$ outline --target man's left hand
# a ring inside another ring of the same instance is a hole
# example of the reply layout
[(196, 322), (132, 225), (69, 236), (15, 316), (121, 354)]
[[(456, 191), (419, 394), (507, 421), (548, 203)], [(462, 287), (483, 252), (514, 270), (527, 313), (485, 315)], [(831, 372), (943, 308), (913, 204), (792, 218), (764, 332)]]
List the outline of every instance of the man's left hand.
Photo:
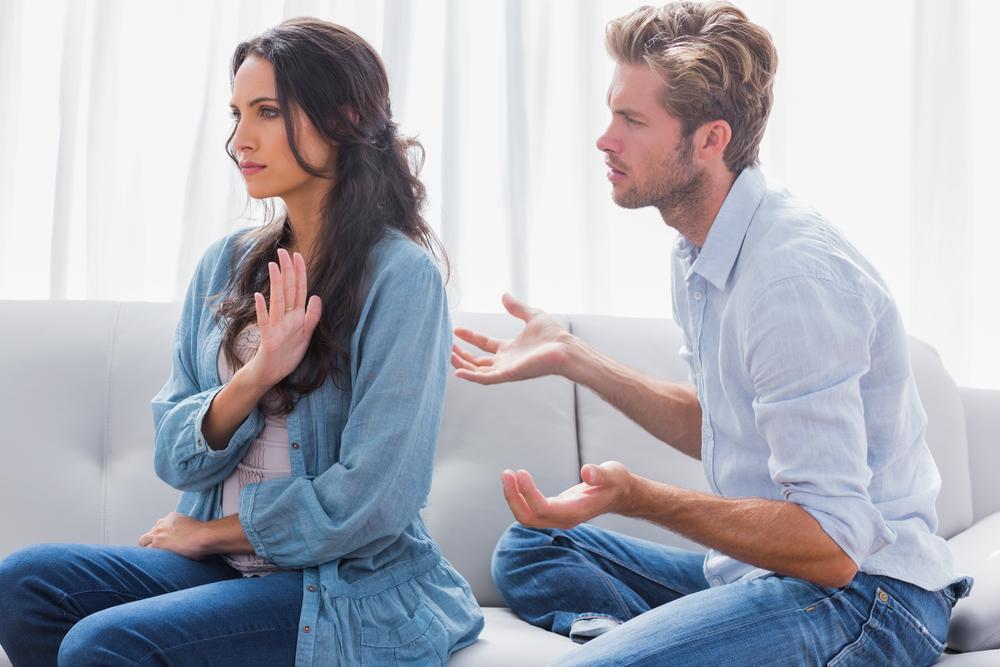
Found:
[(139, 538), (138, 545), (146, 547), (154, 547), (171, 551), (193, 560), (201, 560), (208, 554), (204, 552), (203, 543), (203, 528), (205, 523), (184, 514), (176, 512), (171, 512), (165, 517), (157, 520), (153, 528)]
[(599, 465), (587, 464), (581, 468), (581, 478), (583, 482), (567, 489), (555, 497), (545, 497), (536, 486), (529, 472), (525, 470), (514, 471), (506, 470), (501, 474), (504, 496), (518, 522), (528, 527), (569, 529), (602, 514), (620, 512), (627, 505), (634, 477), (624, 465), (616, 461), (610, 461)]

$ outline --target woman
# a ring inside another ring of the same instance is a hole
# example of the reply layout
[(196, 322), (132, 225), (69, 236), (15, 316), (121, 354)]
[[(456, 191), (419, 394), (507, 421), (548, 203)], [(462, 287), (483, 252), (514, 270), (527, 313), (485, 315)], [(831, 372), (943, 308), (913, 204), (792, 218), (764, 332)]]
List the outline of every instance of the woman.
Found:
[(383, 64), (370, 46), (350, 30), (313, 19), (292, 19), (237, 47), (231, 66), (235, 128), (226, 145), (254, 198), (281, 197), (288, 213), (258, 229), (244, 229), (215, 242), (202, 257), (189, 287), (175, 336), (171, 377), (152, 402), (155, 425), (155, 471), (183, 494), (177, 508), (130, 547), (48, 544), (21, 549), (0, 564), (0, 642), (14, 664), (116, 665), (131, 664), (348, 665), (445, 664), (450, 653), (475, 641), (484, 621), (467, 583), (441, 555), (418, 515), (429, 489), (450, 353), (450, 323), (442, 280), (432, 255), (439, 244), (419, 212), (425, 193), (407, 158), (416, 144), (396, 136)]

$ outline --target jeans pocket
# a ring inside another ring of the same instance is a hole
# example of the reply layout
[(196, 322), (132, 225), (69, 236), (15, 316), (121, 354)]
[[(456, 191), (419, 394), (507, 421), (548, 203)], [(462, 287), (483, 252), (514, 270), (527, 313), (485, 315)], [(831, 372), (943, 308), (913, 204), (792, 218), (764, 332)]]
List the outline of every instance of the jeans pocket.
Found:
[(934, 664), (946, 646), (936, 639), (919, 619), (914, 616), (882, 588), (877, 588), (869, 616), (857, 638), (842, 649), (827, 663), (828, 667), (867, 667), (871, 665), (904, 665), (916, 667)]
[(394, 628), (367, 626), (361, 628), (361, 651), (362, 665), (376, 667), (388, 667), (420, 665), (446, 665), (449, 645), (449, 638), (443, 624), (428, 607), (421, 605), (416, 608), (412, 617)]

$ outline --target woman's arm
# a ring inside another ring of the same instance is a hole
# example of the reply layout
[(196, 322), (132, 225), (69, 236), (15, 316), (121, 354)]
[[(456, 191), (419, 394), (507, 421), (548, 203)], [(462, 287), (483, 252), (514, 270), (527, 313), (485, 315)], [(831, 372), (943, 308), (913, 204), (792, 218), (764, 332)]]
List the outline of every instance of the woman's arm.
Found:
[(218, 449), (209, 447), (204, 437), (202, 425), (213, 401), (225, 386), (204, 387), (197, 374), (198, 345), (205, 343), (198, 338), (199, 323), (204, 306), (203, 302), (211, 287), (211, 275), (226, 247), (226, 239), (220, 239), (208, 248), (201, 259), (188, 287), (177, 328), (172, 341), (172, 358), (170, 374), (166, 382), (151, 402), (154, 424), (154, 468), (157, 475), (170, 486), (182, 491), (201, 491), (211, 488), (226, 478), (241, 458), (241, 453), (263, 428), (264, 418), (258, 409), (250, 410), (232, 432), (225, 447)]
[(450, 321), (442, 278), (428, 256), (401, 250), (374, 274), (362, 315), (351, 342), (352, 386), (350, 413), (341, 436), (339, 460), (315, 478), (293, 477), (273, 479), (243, 487), (239, 515), (245, 532), (258, 555), (288, 569), (315, 566), (344, 556), (361, 557), (377, 553), (393, 542), (414, 521), (429, 491), (450, 355)]

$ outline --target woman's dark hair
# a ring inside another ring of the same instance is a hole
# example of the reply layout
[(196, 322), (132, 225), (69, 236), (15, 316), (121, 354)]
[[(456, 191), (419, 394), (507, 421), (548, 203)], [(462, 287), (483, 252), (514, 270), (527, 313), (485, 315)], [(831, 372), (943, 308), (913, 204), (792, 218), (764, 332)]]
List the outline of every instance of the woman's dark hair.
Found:
[[(268, 401), (280, 415), (289, 413), (295, 405), (295, 394), (305, 395), (320, 387), (329, 376), (342, 389), (350, 380), (349, 342), (363, 306), (365, 268), (370, 251), (388, 229), (393, 227), (428, 250), (439, 261), (449, 264), (444, 248), (420, 213), (426, 190), (417, 176), (423, 161), (423, 149), (415, 139), (398, 136), (390, 109), (388, 80), (381, 58), (365, 40), (347, 28), (305, 16), (288, 20), (237, 46), (231, 62), (231, 85), (242, 63), (250, 56), (261, 57), (273, 66), (279, 107), (293, 155), (303, 170), (317, 177), (332, 177), (331, 189), (323, 201), (323, 220), (309, 259), (309, 292), (322, 298), (323, 314), (299, 368), (274, 387)], [(215, 316), (225, 330), (222, 347), (233, 369), (243, 365), (234, 352), (239, 331), (257, 321), (253, 293), (260, 292), (269, 300), (268, 261), (276, 261), (278, 247), (289, 247), (293, 231), (287, 219), (281, 216), (244, 235), (233, 259), (247, 252), (245, 260), (234, 270)], [(335, 163), (318, 170), (306, 162), (298, 149), (291, 111), (293, 106), (303, 112), (322, 138), (336, 144)], [(236, 127), (225, 142), (228, 155), (239, 164), (232, 142)]]

